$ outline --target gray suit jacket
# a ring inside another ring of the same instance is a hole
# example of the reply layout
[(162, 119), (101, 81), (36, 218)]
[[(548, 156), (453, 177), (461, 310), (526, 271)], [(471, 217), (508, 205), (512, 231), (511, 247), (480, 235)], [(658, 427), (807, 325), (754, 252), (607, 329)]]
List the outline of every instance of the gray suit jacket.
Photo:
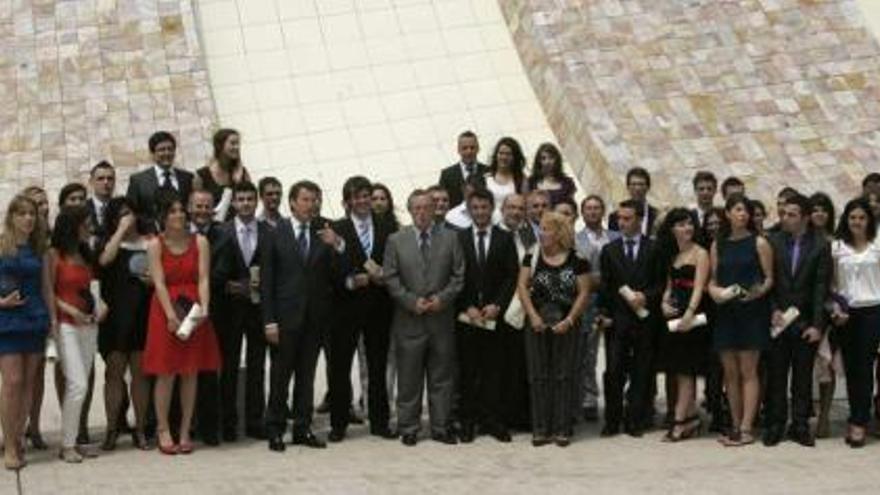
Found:
[[(126, 195), (131, 202), (136, 214), (141, 217), (151, 220), (156, 220), (158, 215), (156, 198), (160, 185), (153, 165), (146, 169), (131, 175)], [(192, 190), (193, 174), (177, 167), (172, 167), (178, 183), (178, 192), (185, 206)]]
[[(429, 260), (425, 263), (420, 250), (417, 230), (412, 226), (405, 227), (388, 238), (383, 265), (384, 277), (389, 293), (396, 304), (392, 332), (410, 334), (437, 331), (453, 331), (455, 314), (454, 302), (463, 285), (465, 267), (463, 254), (456, 233), (436, 224), (432, 230), (430, 243)], [(436, 295), (441, 300), (442, 312), (419, 316), (415, 312), (416, 300), (421, 297), (429, 297)]]

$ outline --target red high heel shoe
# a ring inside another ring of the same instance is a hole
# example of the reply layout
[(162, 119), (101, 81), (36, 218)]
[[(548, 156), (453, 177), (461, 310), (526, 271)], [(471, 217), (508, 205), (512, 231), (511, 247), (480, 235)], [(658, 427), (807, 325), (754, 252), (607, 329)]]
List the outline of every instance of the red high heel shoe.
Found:
[(190, 442), (180, 442), (178, 450), (180, 454), (187, 455), (193, 453), (194, 449), (194, 445)]

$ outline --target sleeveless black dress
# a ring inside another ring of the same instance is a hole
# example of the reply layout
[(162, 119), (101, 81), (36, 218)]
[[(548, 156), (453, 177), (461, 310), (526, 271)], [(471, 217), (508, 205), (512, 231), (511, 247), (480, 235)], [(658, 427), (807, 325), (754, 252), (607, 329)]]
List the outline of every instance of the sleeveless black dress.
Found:
[[(710, 353), (711, 335), (708, 325), (691, 328), (688, 332), (670, 332), (664, 325), (660, 341), (660, 370), (672, 374), (693, 375), (703, 375), (707, 367), (707, 360)], [(679, 315), (683, 315), (689, 305), (695, 282), (696, 267), (691, 264), (670, 268), (671, 292), (674, 306), (679, 310)], [(709, 297), (705, 290), (700, 305), (695, 314), (705, 313), (706, 307), (705, 300)]]

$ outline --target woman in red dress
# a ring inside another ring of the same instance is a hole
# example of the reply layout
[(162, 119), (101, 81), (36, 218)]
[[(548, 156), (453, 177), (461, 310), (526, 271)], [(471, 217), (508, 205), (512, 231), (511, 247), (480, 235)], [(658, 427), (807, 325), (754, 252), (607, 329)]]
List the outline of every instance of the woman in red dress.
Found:
[[(190, 454), (193, 449), (189, 432), (196, 398), (198, 372), (217, 370), (221, 364), (216, 336), (209, 320), (202, 316), (198, 325), (188, 338), (182, 339), (176, 335), (185, 315), (186, 307), (195, 303), (204, 308), (209, 308), (209, 245), (204, 237), (189, 233), (187, 214), (181, 199), (174, 195), (161, 203), (160, 221), (163, 225), (163, 233), (148, 243), (149, 270), (154, 284), (154, 294), (151, 301), (147, 337), (142, 366), (144, 373), (155, 376), (154, 401), (158, 427), (159, 451), (164, 454)], [(179, 428), (179, 443), (175, 444), (169, 428), (168, 414), (175, 377), (180, 378), (180, 400), (182, 412)]]

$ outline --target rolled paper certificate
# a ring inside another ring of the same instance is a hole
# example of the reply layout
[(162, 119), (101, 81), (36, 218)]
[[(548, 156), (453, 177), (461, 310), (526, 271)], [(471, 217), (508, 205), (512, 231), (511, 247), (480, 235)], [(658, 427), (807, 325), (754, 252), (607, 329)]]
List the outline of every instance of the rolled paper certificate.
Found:
[[(691, 328), (699, 327), (704, 326), (708, 323), (707, 317), (704, 313), (700, 313), (695, 315), (692, 321)], [(679, 326), (681, 322), (682, 318), (676, 318), (668, 321), (667, 325), (670, 332), (679, 332)]]
[(382, 266), (374, 261), (371, 257), (363, 264), (363, 267), (367, 272), (370, 275), (374, 277), (382, 277)]
[(483, 329), (493, 331), (496, 329), (496, 320), (483, 320), (482, 322), (478, 322), (471, 319), (465, 312), (460, 312), (457, 318), (459, 322), (472, 326)]
[[(618, 293), (625, 299), (631, 303), (635, 297), (634, 291), (627, 285), (620, 286)], [(646, 308), (642, 307), (634, 310), (636, 314), (640, 319), (644, 319), (648, 317), (650, 313)]]
[(199, 303), (193, 304), (188, 313), (178, 328), (176, 335), (180, 340), (188, 340), (193, 332), (201, 322), (203, 315), (203, 311)]
[(218, 222), (224, 222), (232, 202), (233, 194), (232, 188), (226, 187), (223, 191), (221, 198), (214, 210), (214, 220)]
[(96, 319), (101, 309), (102, 300), (101, 295), (100, 280), (92, 280), (89, 285), (89, 290), (94, 302), (93, 315)]
[(45, 357), (49, 362), (53, 362), (57, 361), (59, 355), (58, 352), (57, 344), (54, 338), (48, 337), (46, 341), (45, 352)]
[[(260, 275), (260, 266), (251, 266), (250, 269), (250, 282), (259, 285)], [(259, 287), (255, 287), (251, 284), (250, 295), (250, 299), (253, 304), (259, 304), (261, 301)]]
[(800, 316), (800, 311), (794, 306), (790, 306), (782, 315), (782, 320), (778, 326), (771, 326), (771, 337), (776, 338), (787, 328)]
[(724, 302), (726, 302), (738, 298), (744, 297), (746, 293), (744, 289), (740, 285), (735, 284), (727, 287), (723, 289), (721, 294)]

